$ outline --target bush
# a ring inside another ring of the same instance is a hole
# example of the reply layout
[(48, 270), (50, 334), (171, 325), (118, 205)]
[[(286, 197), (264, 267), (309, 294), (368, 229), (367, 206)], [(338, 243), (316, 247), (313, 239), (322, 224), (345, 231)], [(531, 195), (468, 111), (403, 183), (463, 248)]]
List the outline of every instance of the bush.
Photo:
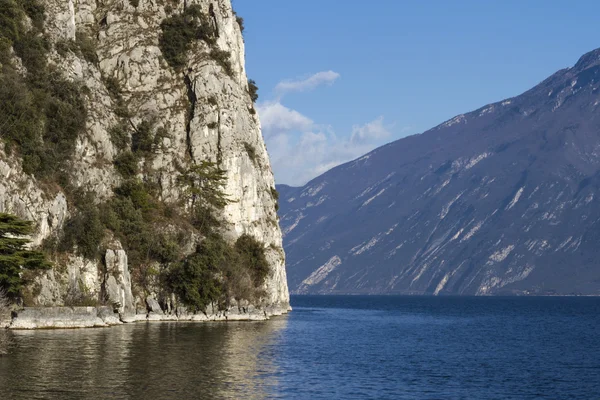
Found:
[(258, 88), (255, 81), (251, 79), (249, 79), (248, 82), (248, 92), (253, 103), (255, 103), (258, 99)]
[(244, 24), (244, 20), (243, 18), (236, 15), (236, 21), (238, 24), (241, 32), (243, 33), (245, 29)]
[(0, 290), (2, 290), (9, 296), (14, 298), (19, 296), (24, 285), (27, 283), (23, 273), (25, 271), (41, 270), (50, 268), (51, 264), (47, 261), (44, 254), (37, 251), (29, 250), (28, 247), (30, 240), (22, 237), (32, 233), (34, 228), (32, 222), (21, 219), (13, 215), (4, 213), (0, 213)]
[(220, 65), (228, 76), (233, 77), (233, 70), (230, 58), (231, 56), (230, 52), (228, 51), (213, 48), (210, 53), (211, 58), (216, 61), (218, 65)]
[[(163, 138), (168, 136), (164, 129), (159, 129), (154, 135), (153, 123), (146, 121), (142, 121), (134, 130), (131, 136), (131, 151), (124, 150), (115, 158), (114, 163), (116, 170), (125, 178), (131, 178), (137, 174), (140, 160), (144, 158), (148, 159), (153, 157), (157, 146)], [(111, 129), (110, 133), (113, 144), (121, 149), (126, 149), (129, 143), (129, 135), (126, 130), (127, 126), (124, 122)]]
[(124, 151), (117, 156), (114, 160), (114, 164), (115, 168), (120, 175), (125, 178), (131, 178), (135, 176), (138, 172), (138, 160), (136, 156), (130, 151)]
[(253, 282), (255, 288), (261, 288), (264, 283), (266, 278), (269, 274), (270, 268), (266, 258), (263, 244), (250, 235), (244, 234), (235, 242), (235, 249), (240, 257), (240, 261), (243, 267), (250, 272)]
[[(0, 128), (7, 153), (16, 149), (23, 160), (23, 169), (27, 173), (48, 181), (60, 182), (68, 172), (66, 165), (74, 151), (76, 138), (85, 129), (86, 113), (80, 85), (67, 81), (57, 72), (48, 67), (47, 60), (49, 44), (41, 33), (40, 24), (43, 24), (43, 7), (33, 0), (28, 0), (18, 3), (8, 0), (0, 0), (0, 61), (2, 65), (0, 72)], [(10, 50), (11, 44), (27, 71), (27, 77), (23, 78), (13, 64)], [(34, 29), (28, 30), (24, 25), (23, 20), (25, 13), (33, 20)]]
[(171, 289), (191, 311), (205, 311), (208, 305), (219, 300), (223, 292), (223, 286), (220, 277), (220, 272), (229, 261), (230, 249), (220, 236), (214, 236), (206, 239), (199, 245), (195, 253), (189, 256), (182, 262), (172, 266), (167, 276), (167, 282)]
[(187, 53), (190, 49), (193, 42), (197, 40), (203, 40), (210, 44), (214, 44), (214, 33), (206, 15), (201, 12), (201, 7), (197, 5), (193, 5), (186, 8), (183, 13), (167, 17), (161, 24), (162, 34), (159, 39), (159, 46), (163, 55), (170, 66), (176, 70), (181, 70), (185, 65), (187, 61)]
[(109, 133), (111, 141), (117, 149), (125, 149), (130, 145), (131, 141), (130, 136), (128, 131), (128, 127), (124, 122), (110, 128)]
[(154, 140), (153, 131), (153, 124), (147, 121), (142, 121), (135, 129), (132, 135), (132, 152), (139, 156), (145, 156), (153, 152)]
[(39, 4), (37, 0), (20, 0), (23, 8), (28, 17), (32, 20), (34, 26), (38, 30), (42, 30), (45, 18), (45, 10), (43, 5)]
[(194, 311), (205, 310), (207, 305), (214, 303), (221, 305), (228, 305), (229, 299), (234, 298), (238, 300), (244, 299), (252, 301), (260, 299), (265, 294), (262, 287), (270, 270), (265, 254), (263, 245), (252, 237), (248, 235), (241, 236), (232, 247), (218, 234), (211, 234), (197, 247), (196, 252), (186, 258), (183, 262), (173, 265), (166, 277), (167, 283), (172, 291), (177, 294), (187, 307)]
[(275, 202), (275, 210), (278, 211), (279, 209), (279, 194), (275, 187), (271, 187), (270, 189), (271, 195), (273, 199)]
[(77, 210), (66, 222), (63, 228), (62, 236), (57, 248), (61, 251), (67, 252), (75, 248), (78, 254), (89, 259), (97, 259), (100, 255), (100, 244), (104, 236), (105, 229), (100, 217), (100, 213), (98, 207), (94, 203), (94, 195), (90, 192), (84, 193), (80, 191), (75, 193)]

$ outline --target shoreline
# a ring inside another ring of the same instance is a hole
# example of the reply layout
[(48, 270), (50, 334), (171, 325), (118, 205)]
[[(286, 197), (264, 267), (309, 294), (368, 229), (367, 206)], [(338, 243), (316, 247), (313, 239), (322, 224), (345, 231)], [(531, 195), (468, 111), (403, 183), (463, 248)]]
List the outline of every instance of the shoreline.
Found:
[(141, 322), (209, 322), (266, 321), (272, 317), (287, 314), (292, 308), (288, 305), (277, 305), (259, 309), (243, 308), (245, 309), (232, 308), (214, 313), (199, 313), (191, 314), (187, 313), (175, 314), (159, 313), (150, 311), (144, 314), (121, 315), (115, 312), (109, 307), (104, 306), (92, 307), (26, 307), (20, 310), (14, 311), (10, 320), (0, 321), (0, 329), (17, 330), (71, 329), (104, 328), (125, 324)]

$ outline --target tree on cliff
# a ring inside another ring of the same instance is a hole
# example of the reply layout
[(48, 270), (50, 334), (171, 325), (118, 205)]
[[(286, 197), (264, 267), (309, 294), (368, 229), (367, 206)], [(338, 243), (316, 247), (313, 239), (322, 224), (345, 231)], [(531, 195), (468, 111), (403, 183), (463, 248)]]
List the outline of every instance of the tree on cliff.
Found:
[(27, 249), (30, 239), (22, 237), (33, 233), (33, 223), (30, 221), (23, 220), (13, 215), (4, 213), (0, 213), (0, 289), (4, 289), (9, 297), (15, 297), (19, 295), (24, 283), (24, 279), (21, 274), (23, 269), (28, 270), (48, 269), (51, 265), (46, 259), (44, 254), (40, 252)]
[(202, 161), (183, 173), (179, 178), (179, 182), (185, 189), (185, 194), (190, 204), (192, 215), (192, 221), (195, 227), (202, 233), (206, 235), (216, 228), (220, 226), (220, 221), (217, 216), (231, 200), (227, 196), (223, 190), (227, 180), (226, 172), (218, 167), (215, 163), (207, 161)]

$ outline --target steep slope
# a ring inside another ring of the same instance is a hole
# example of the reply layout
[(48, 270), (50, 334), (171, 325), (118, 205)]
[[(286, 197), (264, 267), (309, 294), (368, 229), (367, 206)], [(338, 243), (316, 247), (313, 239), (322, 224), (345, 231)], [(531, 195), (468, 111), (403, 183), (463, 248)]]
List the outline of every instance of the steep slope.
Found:
[[(76, 217), (99, 211), (86, 209), (86, 204), (101, 204), (132, 187), (151, 188), (153, 207), (165, 215), (151, 224), (156, 237), (177, 237), (182, 249), (191, 253), (202, 237), (185, 218), (190, 209), (187, 189), (181, 185), (182, 173), (207, 160), (225, 171), (224, 193), (230, 201), (219, 214), (224, 224), (221, 231), (230, 242), (247, 233), (261, 243), (270, 267), (263, 289), (262, 305), (274, 313), (288, 310), (289, 302), (280, 230), (276, 222), (274, 181), (256, 113), (249, 93), (244, 64), (244, 44), (239, 23), (229, 0), (193, 0), (175, 2), (170, 0), (27, 0), (22, 3), (3, 0), (3, 18), (13, 18), (6, 10), (21, 6), (27, 14), (22, 34), (13, 40), (12, 60), (1, 63), (12, 63), (29, 86), (33, 79), (32, 66), (26, 55), (32, 47), (22, 39), (27, 31), (30, 42), (39, 41), (50, 71), (80, 90), (79, 97), (86, 110), (84, 126), (73, 140), (72, 149), (58, 164), (56, 179), (40, 173), (47, 165), (32, 169), (23, 144), (14, 151), (0, 150), (0, 210), (37, 222), (37, 233), (33, 238), (33, 244), (52, 247), (52, 243), (63, 239), (65, 227), (78, 225)], [(145, 260), (133, 268), (130, 246), (109, 226), (101, 243), (95, 243), (91, 256), (80, 248), (60, 248), (54, 259), (55, 269), (33, 277), (28, 300), (31, 305), (63, 305), (72, 293), (115, 304), (123, 314), (145, 313), (154, 298), (159, 298), (162, 306), (171, 310), (172, 298), (161, 289), (156, 272), (161, 267), (138, 254), (134, 258)], [(133, 204), (135, 217), (146, 213), (145, 204), (139, 206), (129, 194), (122, 204)], [(87, 234), (93, 227), (87, 218), (80, 233)], [(50, 147), (51, 137), (44, 137), (40, 143)], [(190, 27), (198, 27), (193, 34), (183, 31)], [(55, 115), (47, 113), (47, 120), (52, 122)], [(96, 249), (102, 253), (100, 257), (93, 256)], [(161, 42), (168, 32), (171, 36)]]
[(564, 293), (600, 294), (599, 242), (600, 214), (598, 191), (600, 182), (600, 49), (583, 56), (574, 67), (559, 71), (522, 95), (493, 104), (454, 118), (422, 134), (405, 138), (377, 149), (354, 161), (335, 168), (299, 188), (282, 187), (280, 214), (291, 290), (297, 293), (384, 293), (439, 294)]

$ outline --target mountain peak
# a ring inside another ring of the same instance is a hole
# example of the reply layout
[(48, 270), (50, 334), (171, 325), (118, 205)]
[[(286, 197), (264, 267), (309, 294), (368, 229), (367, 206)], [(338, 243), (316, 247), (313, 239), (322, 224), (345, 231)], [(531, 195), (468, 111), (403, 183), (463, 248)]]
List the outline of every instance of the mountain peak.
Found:
[(574, 68), (580, 70), (589, 68), (600, 64), (600, 47), (587, 53), (580, 57), (579, 61), (575, 64)]
[(280, 211), (291, 291), (298, 293), (318, 293), (475, 294), (479, 295), (500, 294), (600, 293), (598, 232), (600, 228), (600, 116), (600, 48), (583, 55), (573, 68), (560, 70), (523, 94), (460, 115), (423, 134), (401, 139), (371, 152), (366, 163), (348, 163), (361, 168), (335, 168), (302, 187), (281, 194)]

